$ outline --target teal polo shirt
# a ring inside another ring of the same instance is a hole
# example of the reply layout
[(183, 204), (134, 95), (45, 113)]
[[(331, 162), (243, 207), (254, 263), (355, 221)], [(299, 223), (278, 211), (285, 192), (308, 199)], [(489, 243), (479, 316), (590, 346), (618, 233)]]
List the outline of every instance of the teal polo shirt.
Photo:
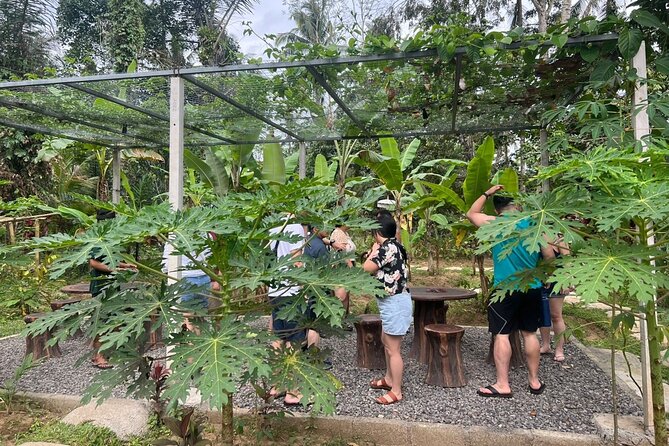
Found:
[[(502, 258), (501, 254), (505, 247), (510, 243), (515, 243), (516, 239), (508, 239), (492, 248), (492, 255), (494, 267), (494, 286), (496, 286), (520, 272), (535, 268), (539, 260), (540, 256), (540, 252), (530, 253), (520, 242), (515, 246), (507, 256)], [(531, 223), (529, 219), (521, 220), (517, 225), (516, 229), (525, 229), (529, 227)], [(533, 289), (542, 287), (541, 281), (537, 279), (529, 287)]]

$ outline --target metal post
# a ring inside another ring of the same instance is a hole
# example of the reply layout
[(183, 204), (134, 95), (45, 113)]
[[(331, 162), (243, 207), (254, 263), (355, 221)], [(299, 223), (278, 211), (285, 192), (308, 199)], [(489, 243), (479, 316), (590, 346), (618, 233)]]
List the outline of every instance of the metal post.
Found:
[[(632, 60), (632, 67), (636, 69), (638, 78), (641, 82), (637, 80), (635, 84), (635, 89), (632, 102), (633, 109), (632, 116), (632, 123), (635, 139), (640, 142), (642, 151), (646, 151), (647, 147), (642, 138), (650, 134), (650, 129), (647, 111), (647, 87), (645, 82), (647, 75), (645, 49), (645, 42), (642, 41), (639, 50)], [(653, 426), (653, 412), (651, 378), (650, 374), (649, 351), (647, 322), (643, 314), (639, 321), (641, 349), (642, 399), (644, 415), (644, 427), (648, 432)], [(654, 245), (655, 241), (651, 231), (646, 243), (650, 246)], [(655, 305), (655, 295), (653, 301), (646, 305)]]
[(299, 158), (299, 165), (298, 169), (299, 179), (303, 179), (306, 178), (306, 146), (305, 142), (298, 142)]
[[(174, 211), (182, 210), (183, 204), (184, 157), (184, 79), (178, 76), (171, 77), (170, 100), (170, 135), (169, 158), (169, 187), (168, 191), (169, 201)], [(181, 275), (179, 269), (181, 265), (181, 256), (176, 256), (168, 255), (167, 259), (168, 273), (171, 277), (179, 279)]]
[(121, 154), (120, 149), (113, 149), (112, 156), (112, 204), (119, 204), (121, 195)]
[[(540, 128), (540, 139), (541, 161), (541, 167), (549, 167), (549, 155), (547, 149), (547, 130), (544, 128)], [(546, 179), (542, 181), (542, 192), (545, 194), (550, 192), (550, 180)]]

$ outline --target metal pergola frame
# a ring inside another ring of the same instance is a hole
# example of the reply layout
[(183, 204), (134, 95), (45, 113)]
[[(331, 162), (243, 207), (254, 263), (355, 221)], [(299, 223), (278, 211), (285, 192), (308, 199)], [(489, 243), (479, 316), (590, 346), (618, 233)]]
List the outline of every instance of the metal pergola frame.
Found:
[[(375, 132), (359, 119), (322, 74), (319, 68), (331, 66), (343, 66), (362, 63), (432, 58), (439, 58), (436, 50), (339, 57), (336, 58), (229, 65), (217, 67), (201, 67), (129, 73), (119, 73), (88, 76), (4, 82), (0, 84), (0, 90), (52, 86), (66, 86), (93, 97), (99, 98), (150, 117), (161, 123), (170, 123), (170, 117), (82, 85), (106, 81), (132, 80), (165, 77), (185, 79), (190, 84), (220, 99), (245, 115), (250, 116), (283, 133), (285, 137), (274, 137), (251, 141), (239, 141), (184, 122), (184, 129), (210, 137), (217, 142), (189, 143), (190, 147), (238, 144), (288, 143), (318, 141), (330, 141), (346, 139), (366, 139), (382, 137), (412, 137), (466, 133), (517, 131), (538, 129), (539, 125), (506, 125), (458, 129), (456, 125), (458, 110), (459, 87), (462, 59), (466, 54), (465, 48), (459, 46), (455, 51), (455, 69), (450, 128), (419, 131)], [(313, 78), (327, 93), (332, 100), (360, 131), (358, 135), (325, 136), (309, 137), (287, 128), (220, 91), (197, 79), (194, 75), (203, 74), (230, 73), (259, 70), (273, 70), (304, 67)], [(63, 121), (68, 121), (94, 129), (144, 141), (142, 148), (164, 149), (165, 144), (152, 138), (105, 126), (79, 118), (75, 118), (41, 109), (33, 105), (0, 99), (0, 106), (25, 109), (29, 111)], [(617, 40), (617, 34), (609, 34), (569, 38), (565, 45), (569, 46), (587, 43), (603, 43)], [(0, 124), (85, 142), (93, 142), (87, 138), (72, 137), (55, 131), (20, 123), (20, 127), (3, 120)], [(551, 42), (528, 41), (499, 46), (501, 50), (512, 50), (536, 45), (553, 46)], [(125, 143), (111, 144), (110, 148), (140, 147), (135, 141)]]
[[(541, 129), (541, 140), (545, 142), (546, 131), (542, 126), (533, 124), (483, 127), (457, 128), (458, 95), (462, 64), (462, 58), (466, 56), (465, 48), (460, 47), (455, 50), (455, 70), (450, 127), (434, 130), (375, 133), (354, 115), (351, 109), (322, 75), (321, 68), (331, 66), (414, 59), (439, 58), (436, 50), (390, 53), (295, 61), (288, 61), (165, 70), (5, 82), (0, 83), (0, 90), (27, 87), (38, 87), (63, 85), (133, 110), (169, 125), (169, 200), (174, 209), (181, 209), (183, 205), (184, 151), (184, 131), (188, 130), (211, 137), (219, 142), (198, 144), (204, 146), (235, 144), (298, 143), (300, 154), (300, 177), (305, 176), (305, 142), (387, 137), (409, 137), (466, 133), (536, 130)], [(360, 130), (360, 135), (309, 138), (289, 129), (195, 78), (199, 74), (229, 73), (259, 70), (275, 70), (304, 67), (343, 112)], [(227, 103), (242, 112), (285, 134), (286, 138), (272, 138), (255, 141), (238, 141), (186, 123), (184, 117), (184, 85), (186, 81)], [(169, 116), (149, 110), (87, 87), (82, 84), (106, 81), (156, 78), (170, 77), (170, 111)], [(15, 102), (0, 98), (0, 106), (19, 108), (60, 120), (71, 122), (99, 130), (143, 140), (147, 145), (121, 144), (108, 146), (113, 150), (112, 179), (113, 202), (118, 203), (120, 199), (120, 180), (121, 164), (120, 149), (129, 147), (138, 148), (165, 148), (161, 142), (110, 127), (40, 109), (30, 104)], [(651, 132), (646, 110), (647, 94), (645, 83), (637, 81), (633, 101), (638, 110), (632, 117), (635, 138), (640, 141)], [(0, 117), (0, 125), (66, 138), (92, 144), (103, 145), (93, 139), (76, 137), (49, 128), (21, 123), (10, 122)], [(652, 427), (652, 408), (649, 369), (646, 365), (643, 376), (643, 399), (644, 423), (646, 427)], [(618, 40), (618, 34), (609, 34), (569, 38), (565, 45), (569, 46), (590, 43), (601, 44)], [(632, 63), (641, 80), (646, 78), (645, 43), (640, 48)], [(554, 46), (551, 42), (527, 41), (498, 46), (500, 50), (512, 50), (530, 46)], [(641, 319), (642, 347), (642, 365), (648, 364), (648, 349), (646, 322)], [(168, 268), (176, 278), (179, 274), (180, 256), (169, 256)], [(542, 164), (549, 162), (544, 145), (542, 149)]]

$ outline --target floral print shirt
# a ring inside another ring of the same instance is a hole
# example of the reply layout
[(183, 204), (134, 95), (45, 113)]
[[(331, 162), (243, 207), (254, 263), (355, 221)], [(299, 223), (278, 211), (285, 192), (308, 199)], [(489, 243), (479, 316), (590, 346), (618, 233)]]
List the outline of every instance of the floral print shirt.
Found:
[(389, 238), (380, 246), (376, 257), (371, 259), (380, 269), (374, 274), (378, 280), (383, 283), (385, 290), (389, 296), (405, 292), (407, 288), (408, 269), (399, 242), (393, 238)]

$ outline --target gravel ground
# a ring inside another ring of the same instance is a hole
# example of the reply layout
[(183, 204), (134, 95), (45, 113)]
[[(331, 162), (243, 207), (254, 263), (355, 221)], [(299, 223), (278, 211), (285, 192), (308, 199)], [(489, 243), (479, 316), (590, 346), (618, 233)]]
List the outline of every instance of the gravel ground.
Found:
[[(489, 336), (485, 329), (467, 327), (462, 342), (462, 350), (468, 384), (464, 388), (446, 389), (425, 385), (426, 367), (412, 360), (405, 360), (404, 399), (401, 403), (388, 406), (378, 405), (372, 400), (383, 392), (369, 388), (369, 380), (382, 376), (383, 371), (372, 371), (355, 368), (355, 333), (349, 333), (343, 338), (332, 337), (323, 340), (322, 347), (331, 349), (332, 371), (345, 386), (337, 395), (337, 414), (416, 421), (509, 428), (541, 429), (577, 433), (597, 433), (592, 421), (593, 414), (612, 412), (610, 378), (573, 344), (566, 345), (567, 360), (561, 364), (552, 361), (552, 356), (542, 356), (540, 376), (547, 386), (546, 391), (540, 396), (531, 395), (527, 389), (526, 370), (522, 368), (511, 371), (511, 380), (515, 397), (511, 399), (481, 398), (476, 393), (477, 389), (494, 381), (494, 367), (484, 363), (489, 343)], [(72, 339), (60, 345), (64, 357), (50, 360), (27, 373), (20, 382), (20, 389), (26, 391), (67, 394), (80, 394), (98, 371), (85, 361), (77, 367), (76, 362), (88, 349), (88, 344), (82, 339)], [(0, 340), (0, 383), (9, 378), (20, 362), (25, 348), (24, 340), (19, 337)], [(640, 408), (626, 393), (619, 391), (619, 409), (622, 414), (641, 415)], [(236, 405), (249, 408), (254, 405), (254, 397), (250, 389), (244, 387), (235, 398)], [(407, 334), (403, 344), (403, 351), (406, 359), (413, 334)], [(115, 389), (114, 396), (124, 397), (124, 389)]]

